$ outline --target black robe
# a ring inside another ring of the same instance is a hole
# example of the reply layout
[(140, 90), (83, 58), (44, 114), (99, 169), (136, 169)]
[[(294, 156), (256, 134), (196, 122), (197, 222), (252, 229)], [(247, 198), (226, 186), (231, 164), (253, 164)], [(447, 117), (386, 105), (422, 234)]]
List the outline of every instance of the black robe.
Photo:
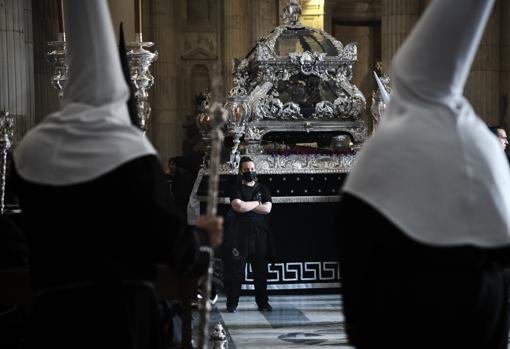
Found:
[(392, 224), (389, 220), (368, 204), (345, 193), (341, 206), (343, 220), (340, 227), (340, 265), (344, 313), (347, 333), (351, 343), (359, 349), (372, 348), (441, 348), (506, 349), (508, 341), (508, 326), (507, 291), (502, 272), (502, 262), (508, 258), (509, 249), (485, 249), (468, 246), (452, 247), (434, 247), (414, 241)]
[[(241, 213), (237, 213), (231, 208), (226, 218), (225, 227), (225, 235), (223, 251), (225, 292), (227, 297), (227, 307), (236, 308), (238, 304), (244, 275), (245, 265), (247, 261), (251, 262), (255, 289), (255, 300), (259, 307), (263, 307), (268, 304), (267, 285), (267, 264), (273, 252), (267, 215), (257, 213), (252, 211)], [(231, 202), (236, 199), (247, 202), (251, 201), (272, 202), (271, 196), (268, 188), (258, 182), (253, 186), (238, 184), (233, 187), (230, 197)]]
[(169, 208), (164, 176), (158, 159), (151, 154), (128, 162), (104, 175), (90, 181), (74, 185), (61, 186), (39, 185), (25, 180), (15, 173), (15, 184), (25, 221), (26, 233), (31, 251), (30, 262), (33, 287), (39, 292), (31, 317), (27, 348), (47, 345), (53, 348), (71, 347), (76, 348), (114, 347), (123, 348), (161, 348), (163, 344), (158, 305), (153, 289), (147, 286), (156, 278), (155, 263), (167, 263), (178, 273), (199, 274), (207, 267), (207, 257), (198, 251), (199, 239), (177, 215), (173, 214)]

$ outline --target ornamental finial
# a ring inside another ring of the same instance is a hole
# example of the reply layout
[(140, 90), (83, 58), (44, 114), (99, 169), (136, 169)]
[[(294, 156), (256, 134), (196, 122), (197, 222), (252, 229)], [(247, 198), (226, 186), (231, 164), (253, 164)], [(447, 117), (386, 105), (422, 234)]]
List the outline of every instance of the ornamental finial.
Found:
[(284, 9), (283, 15), (283, 19), (284, 23), (288, 25), (295, 26), (299, 23), (299, 18), (302, 12), (302, 9), (299, 0), (289, 0), (288, 4)]

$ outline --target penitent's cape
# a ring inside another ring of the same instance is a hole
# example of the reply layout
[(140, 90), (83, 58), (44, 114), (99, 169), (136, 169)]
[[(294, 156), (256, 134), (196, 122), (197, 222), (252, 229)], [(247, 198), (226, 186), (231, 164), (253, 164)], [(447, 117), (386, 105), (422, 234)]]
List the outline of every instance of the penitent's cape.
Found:
[(376, 133), (365, 145), (344, 186), (345, 191), (363, 200), (379, 211), (407, 235), (418, 242), (438, 246), (450, 246), (469, 245), (481, 247), (498, 247), (510, 244), (510, 175), (508, 163), (500, 145), (463, 96), (464, 85), (495, 0), (434, 0), (394, 58), (391, 69), (392, 87), (391, 99)]

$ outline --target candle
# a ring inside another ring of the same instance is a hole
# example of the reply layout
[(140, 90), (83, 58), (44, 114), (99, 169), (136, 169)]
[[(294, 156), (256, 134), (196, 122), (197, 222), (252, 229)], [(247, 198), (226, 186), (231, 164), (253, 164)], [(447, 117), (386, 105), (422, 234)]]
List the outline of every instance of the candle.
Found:
[(142, 32), (141, 28), (142, 28), (141, 6), (141, 0), (134, 0), (135, 12), (135, 33), (137, 34), (141, 34)]
[(63, 0), (57, 0), (58, 6), (58, 32), (61, 33), (65, 33), (65, 27), (64, 29), (65, 24), (64, 19), (64, 13)]

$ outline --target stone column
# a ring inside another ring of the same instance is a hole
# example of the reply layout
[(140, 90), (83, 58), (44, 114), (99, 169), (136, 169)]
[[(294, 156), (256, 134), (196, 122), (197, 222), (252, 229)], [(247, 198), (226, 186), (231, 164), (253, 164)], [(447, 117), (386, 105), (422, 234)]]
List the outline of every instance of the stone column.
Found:
[(273, 0), (251, 0), (251, 13), (250, 17), (252, 24), (252, 36), (251, 40), (250, 47), (253, 47), (260, 38), (267, 36), (268, 33), (277, 26), (278, 20), (278, 5), (277, 1)]
[(30, 0), (0, 0), (0, 109), (5, 109), (15, 116), (16, 128), (14, 142), (18, 143), (23, 135), (34, 125), (34, 86), (33, 79), (34, 75), (33, 56), (32, 17), (32, 8)]
[(465, 95), (472, 105), (479, 116), (489, 124), (499, 124), (501, 116), (501, 106), (500, 101), (501, 97), (500, 74), (500, 61), (501, 57), (500, 42), (501, 19), (500, 2), (497, 2), (486, 28), (474, 62), (465, 89)]
[(152, 65), (151, 71), (155, 79), (154, 85), (150, 92), (152, 99), (152, 105), (151, 125), (148, 134), (159, 153), (164, 164), (169, 157), (181, 154), (181, 147), (183, 134), (182, 123), (184, 117), (178, 114), (176, 71), (176, 57), (177, 51), (175, 22), (176, 14), (174, 10), (175, 0), (152, 0), (144, 2), (143, 11), (143, 23), (144, 40), (155, 42), (155, 48), (159, 53), (159, 59)]
[(249, 15), (250, 5), (249, 0), (224, 0), (224, 54), (223, 69), (225, 80), (225, 90), (228, 91), (232, 86), (232, 60), (236, 58), (240, 59), (244, 58), (250, 48), (250, 40), (251, 34), (250, 30)]
[(34, 60), (34, 79), (35, 111), (34, 113), (35, 123), (39, 123), (49, 114), (59, 109), (59, 102), (57, 90), (51, 86), (51, 78), (53, 74), (53, 69), (50, 63), (46, 59), (46, 53), (52, 50), (47, 43), (58, 39), (58, 14), (57, 1), (53, 0), (33, 0), (32, 4), (33, 20), (32, 18), (33, 27), (38, 29), (33, 32), (34, 40), (34, 48), (33, 52)]
[(382, 0), (382, 27), (381, 32), (382, 40), (382, 58), (383, 68), (387, 69), (391, 59), (412, 29), (417, 21), (421, 12), (422, 4), (420, 0)]
[(500, 123), (508, 130), (510, 126), (510, 1), (501, 1), (501, 41), (500, 64), (500, 72), (501, 106), (502, 106)]

